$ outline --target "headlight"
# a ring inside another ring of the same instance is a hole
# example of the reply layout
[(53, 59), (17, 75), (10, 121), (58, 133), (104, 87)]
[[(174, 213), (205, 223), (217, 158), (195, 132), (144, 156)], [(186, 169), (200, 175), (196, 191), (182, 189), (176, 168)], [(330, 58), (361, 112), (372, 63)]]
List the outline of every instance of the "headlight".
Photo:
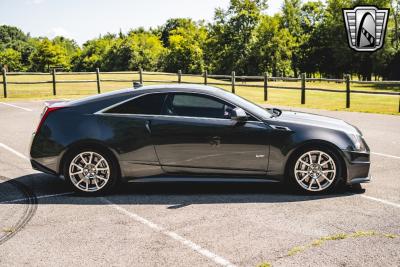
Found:
[(353, 143), (354, 149), (357, 151), (366, 151), (366, 146), (365, 148), (364, 142), (361, 136), (362, 135), (350, 134), (349, 135), (349, 136)]

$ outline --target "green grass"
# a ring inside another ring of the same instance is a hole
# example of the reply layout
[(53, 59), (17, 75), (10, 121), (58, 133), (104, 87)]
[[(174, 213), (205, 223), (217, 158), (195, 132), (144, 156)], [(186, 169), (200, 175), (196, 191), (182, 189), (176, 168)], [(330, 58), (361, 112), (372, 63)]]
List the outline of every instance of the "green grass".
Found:
[[(306, 104), (301, 106), (300, 99), (300, 90), (268, 89), (268, 102), (263, 101), (263, 88), (246, 87), (243, 85), (254, 84), (263, 85), (262, 81), (258, 82), (245, 82), (237, 81), (236, 86), (236, 93), (254, 102), (261, 104), (284, 106), (313, 108), (331, 110), (341, 110), (365, 112), (389, 114), (394, 114), (399, 115), (399, 96), (356, 94), (351, 94), (351, 108), (347, 109), (345, 107), (346, 100), (345, 95), (345, 84), (333, 82), (307, 82), (306, 87), (311, 88), (321, 88), (342, 90), (343, 93), (311, 91), (306, 91)], [(53, 98), (52, 91), (52, 84), (20, 85), (22, 84), (8, 84), (8, 98), (4, 99), (2, 93), (2, 85), (0, 85), (0, 101), (11, 101), (39, 99), (62, 98), (73, 99), (97, 93), (97, 87), (96, 82), (86, 83), (71, 83), (57, 84), (57, 96)], [(39, 81), (51, 81), (51, 75), (38, 76), (36, 75), (25, 75), (11, 76), (8, 76), (8, 82)], [(351, 84), (351, 90), (400, 92), (400, 87), (381, 87), (369, 85)], [(123, 88), (132, 87), (132, 82), (101, 82), (101, 91), (106, 92)], [(143, 77), (145, 85), (152, 84), (149, 80), (158, 80), (168, 82), (177, 82), (177, 76), (169, 76), (160, 74), (152, 75), (145, 74)], [(74, 75), (63, 75), (57, 74), (57, 80), (96, 80), (96, 74)], [(101, 74), (101, 79), (116, 79), (139, 80), (138, 74)], [(300, 88), (300, 81), (293, 82), (268, 82), (272, 86), (287, 86)], [(203, 84), (203, 77), (183, 76), (181, 81), (186, 82)], [(217, 80), (208, 77), (209, 83), (215, 82), (227, 84), (221, 87), (230, 91), (231, 87), (230, 82)]]
[(330, 241), (336, 241), (345, 239), (354, 238), (373, 237), (373, 236), (386, 238), (393, 239), (398, 238), (399, 236), (395, 234), (381, 233), (374, 231), (354, 231), (356, 232), (348, 233), (341, 233), (328, 236), (325, 236), (318, 239), (314, 240), (309, 244), (302, 246), (298, 246), (294, 247), (288, 251), (287, 256), (292, 256), (302, 252), (313, 247), (317, 247), (322, 246), (325, 242)]

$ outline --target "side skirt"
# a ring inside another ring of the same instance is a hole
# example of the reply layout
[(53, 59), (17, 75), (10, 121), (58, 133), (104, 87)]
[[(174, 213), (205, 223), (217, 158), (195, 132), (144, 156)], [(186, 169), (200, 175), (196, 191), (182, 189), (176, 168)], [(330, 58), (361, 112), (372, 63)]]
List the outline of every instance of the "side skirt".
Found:
[(280, 183), (278, 182), (280, 181), (263, 178), (239, 178), (217, 177), (195, 177), (175, 176), (177, 177), (171, 176), (166, 176), (162, 177), (155, 177), (139, 178), (128, 180), (128, 182), (136, 183), (157, 182), (218, 182), (239, 183)]

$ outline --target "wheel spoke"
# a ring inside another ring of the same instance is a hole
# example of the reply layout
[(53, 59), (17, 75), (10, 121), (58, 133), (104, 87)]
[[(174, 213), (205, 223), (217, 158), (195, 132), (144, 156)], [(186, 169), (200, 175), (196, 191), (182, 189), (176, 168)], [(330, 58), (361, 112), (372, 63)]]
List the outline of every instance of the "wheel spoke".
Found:
[(89, 160), (88, 164), (92, 163), (93, 155), (93, 151), (92, 153), (91, 151)]
[(75, 167), (81, 169), (79, 170), (83, 170), (84, 169), (80, 166), (74, 163), (70, 164)]
[(307, 165), (305, 166), (310, 166), (310, 164), (300, 159), (299, 161), (303, 164)]
[(322, 166), (323, 166), (330, 162), (331, 160), (332, 159), (328, 159), (328, 160), (320, 164)]
[(104, 181), (107, 181), (107, 179), (102, 177), (98, 175), (96, 175), (96, 178)]
[(313, 162), (312, 157), (310, 151), (308, 154), (309, 158), (310, 161), (309, 161), (311, 165)]
[(80, 157), (85, 164), (86, 166), (88, 163), (84, 157), (83, 158), (83, 154), (80, 154)]
[(313, 185), (315, 180), (313, 179), (312, 178), (308, 188), (310, 190), (312, 188), (312, 184)]
[(97, 166), (105, 159), (101, 158), (96, 164), (95, 166), (97, 169)]
[(95, 183), (97, 189), (99, 189), (100, 188), (98, 184), (97, 179), (94, 179), (94, 183)]
[(69, 174), (71, 175), (75, 175), (84, 173), (83, 172), (82, 168), (80, 171), (72, 173)]
[(322, 154), (322, 153), (319, 153), (318, 158), (318, 163), (319, 165), (321, 160)]
[(305, 175), (305, 176), (301, 178), (300, 182), (303, 182), (308, 176), (309, 178), (309, 174)]
[(318, 189), (321, 189), (321, 185), (318, 179), (316, 179), (317, 185), (318, 185)]
[(331, 182), (332, 180), (328, 178), (325, 174), (322, 173), (321, 176), (328, 181)]
[(96, 168), (97, 171), (105, 171), (109, 170), (109, 168)]

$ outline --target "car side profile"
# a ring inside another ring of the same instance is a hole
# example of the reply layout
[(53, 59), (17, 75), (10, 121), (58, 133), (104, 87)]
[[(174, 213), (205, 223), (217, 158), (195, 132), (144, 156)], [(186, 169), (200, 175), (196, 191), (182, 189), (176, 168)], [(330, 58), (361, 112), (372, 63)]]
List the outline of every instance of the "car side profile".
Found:
[(294, 188), (307, 192), (322, 192), (334, 190), (340, 183), (351, 184), (369, 182), (370, 154), (369, 149), (360, 131), (342, 120), (311, 114), (273, 109), (265, 109), (223, 89), (200, 85), (159, 85), (125, 89), (72, 101), (54, 103), (45, 107), (39, 124), (32, 138), (30, 153), (33, 169), (63, 177), (73, 189), (84, 194), (105, 194), (121, 180), (132, 182), (147, 181), (177, 181), (184, 180), (209, 181), (213, 180), (283, 182)]

